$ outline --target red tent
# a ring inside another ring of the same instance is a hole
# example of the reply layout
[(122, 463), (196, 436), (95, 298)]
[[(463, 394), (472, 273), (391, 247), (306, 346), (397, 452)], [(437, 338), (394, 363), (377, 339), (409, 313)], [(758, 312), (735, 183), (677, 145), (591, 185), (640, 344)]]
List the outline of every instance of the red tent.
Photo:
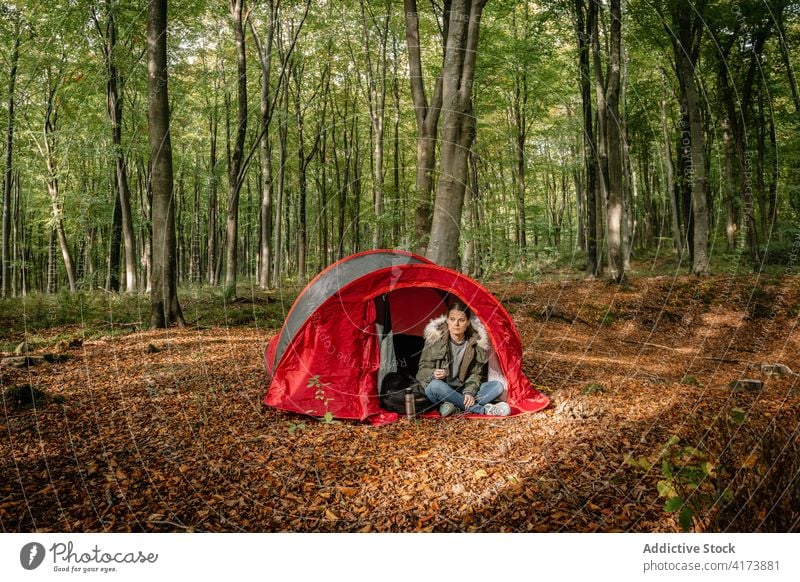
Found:
[(460, 298), (483, 323), (493, 349), (489, 364), (489, 377), (504, 381), (507, 389), (505, 396), (514, 415), (543, 410), (550, 400), (534, 388), (522, 372), (522, 350), (520, 338), (509, 315), (496, 298), (477, 282), (460, 273), (434, 264), (422, 257), (404, 251), (378, 250), (356, 254), (338, 261), (316, 276), (296, 299), (279, 334), (268, 343), (265, 354), (269, 385), (265, 401), (268, 406), (319, 417), (331, 412), (334, 418), (366, 420), (376, 424), (395, 421), (398, 415), (380, 408), (378, 394), (379, 379), (389, 371), (415, 372), (423, 342), (422, 331), (429, 320), (443, 314), (449, 297)]

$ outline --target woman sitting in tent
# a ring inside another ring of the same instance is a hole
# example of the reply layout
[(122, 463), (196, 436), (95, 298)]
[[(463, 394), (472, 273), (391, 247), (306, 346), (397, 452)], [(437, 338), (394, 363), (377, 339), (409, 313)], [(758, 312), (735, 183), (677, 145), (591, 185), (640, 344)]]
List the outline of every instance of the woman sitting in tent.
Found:
[(507, 402), (491, 403), (502, 394), (503, 386), (500, 381), (484, 381), (484, 372), (487, 367), (489, 348), (489, 339), (481, 322), (472, 316), (470, 309), (461, 300), (455, 300), (449, 307), (447, 314), (430, 321), (423, 332), (425, 343), (420, 359), (417, 379), (425, 389), (426, 396), (432, 402), (439, 405), (439, 413), (443, 418), (459, 411), (496, 416), (507, 416), (511, 412)]

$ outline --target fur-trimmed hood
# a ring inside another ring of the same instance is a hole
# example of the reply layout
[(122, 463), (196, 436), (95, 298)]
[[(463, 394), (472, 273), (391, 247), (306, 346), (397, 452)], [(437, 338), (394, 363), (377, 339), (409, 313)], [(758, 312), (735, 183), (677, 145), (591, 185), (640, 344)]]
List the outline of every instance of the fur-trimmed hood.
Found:
[[(435, 343), (444, 337), (448, 332), (446, 319), (448, 319), (446, 314), (433, 319), (429, 321), (424, 330), (423, 335), (426, 344)], [(470, 341), (472, 337), (475, 337), (475, 344), (487, 352), (490, 346), (488, 335), (484, 326), (478, 318), (474, 316), (470, 318), (470, 326), (473, 334), (467, 336)]]

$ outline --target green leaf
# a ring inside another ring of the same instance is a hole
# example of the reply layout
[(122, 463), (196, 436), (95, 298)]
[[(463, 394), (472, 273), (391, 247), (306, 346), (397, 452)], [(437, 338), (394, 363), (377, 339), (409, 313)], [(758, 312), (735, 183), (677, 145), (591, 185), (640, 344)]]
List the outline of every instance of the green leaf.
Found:
[(660, 497), (665, 497), (670, 498), (678, 496), (678, 494), (673, 485), (671, 480), (660, 480), (657, 484), (657, 489)]
[(673, 512), (677, 511), (683, 507), (683, 501), (681, 497), (675, 496), (677, 497), (672, 497), (667, 500), (664, 507), (664, 512)]
[(630, 455), (626, 455), (623, 461), (624, 463), (632, 466), (636, 468), (640, 468), (641, 467), (639, 463), (634, 457)]
[(722, 500), (726, 503), (730, 503), (733, 501), (734, 497), (733, 492), (728, 488), (726, 488), (723, 492), (721, 496)]
[(679, 515), (679, 524), (684, 531), (687, 532), (689, 531), (692, 525), (693, 517), (693, 513), (690, 507), (684, 506)]
[(682, 451), (685, 456), (689, 457), (693, 457), (699, 459), (705, 459), (706, 455), (699, 449), (695, 447), (691, 446), (685, 446)]
[(326, 423), (331, 423), (333, 419), (333, 414), (330, 412), (326, 412), (324, 416), (323, 417), (323, 421)]
[(662, 462), (662, 472), (663, 476), (667, 479), (671, 479), (673, 477), (673, 473), (672, 466), (665, 458)]
[(715, 477), (715, 464), (710, 461), (705, 461), (700, 465), (705, 474), (711, 477)]
[(737, 424), (741, 424), (744, 422), (746, 414), (745, 411), (739, 408), (734, 408), (731, 412), (731, 419)]

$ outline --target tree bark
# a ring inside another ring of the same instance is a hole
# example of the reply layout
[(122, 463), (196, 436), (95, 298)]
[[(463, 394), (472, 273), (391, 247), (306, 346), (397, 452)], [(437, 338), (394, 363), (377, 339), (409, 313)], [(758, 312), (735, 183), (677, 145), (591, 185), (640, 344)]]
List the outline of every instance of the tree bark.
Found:
[(383, 168), (384, 146), (384, 130), (386, 90), (387, 50), (390, 18), (391, 14), (391, 3), (386, 3), (386, 11), (379, 28), (379, 42), (380, 62), (373, 66), (370, 45), (370, 29), (368, 25), (364, 0), (359, 1), (364, 44), (366, 71), (366, 89), (368, 106), (374, 137), (373, 160), (373, 178), (372, 182), (373, 194), (374, 226), (372, 248), (382, 248), (384, 244), (384, 172)]
[(185, 325), (177, 293), (175, 217), (174, 210), (172, 153), (169, 128), (170, 120), (168, 93), (168, 83), (166, 39), (167, 27), (167, 0), (150, 0), (148, 10), (147, 47), (148, 71), (148, 131), (151, 166), (153, 248), (152, 253), (151, 328), (163, 328), (176, 321), (180, 326)]
[(592, 45), (593, 21), (596, 17), (596, 3), (590, 0), (586, 7), (586, 0), (575, 0), (576, 22), (576, 32), (579, 55), (579, 86), (581, 94), (583, 129), (583, 156), (585, 176), (584, 185), (585, 191), (582, 195), (585, 199), (587, 264), (586, 265), (586, 274), (591, 277), (595, 277), (599, 274), (598, 270), (599, 264), (597, 257), (597, 223), (595, 194), (597, 187), (597, 166), (595, 160), (596, 145), (594, 131), (594, 118), (592, 108), (589, 54)]
[(662, 71), (662, 89), (661, 112), (662, 129), (664, 142), (664, 157), (666, 180), (666, 196), (670, 203), (672, 235), (676, 251), (679, 257), (683, 255), (683, 238), (680, 229), (679, 210), (676, 197), (674, 179), (672, 149), (667, 120), (667, 113), (666, 104), (667, 92), (666, 77)]
[[(513, 68), (513, 95), (511, 101), (511, 121), (513, 125), (515, 161), (516, 216), (517, 220), (516, 237), (520, 260), (520, 266), (525, 267), (527, 256), (527, 245), (526, 234), (527, 228), (526, 205), (526, 147), (528, 128), (528, 115), (527, 108), (529, 95), (528, 84), (528, 71), (526, 65), (516, 63)], [(529, 13), (527, 3), (524, 10), (525, 19), (523, 26), (522, 38), (520, 38), (515, 11), (513, 17), (514, 39), (518, 41), (524, 40), (529, 33)]]
[(434, 262), (443, 266), (455, 269), (459, 268), (459, 244), (465, 185), (467, 181), (467, 163), (468, 153), (474, 137), (476, 122), (473, 109), (472, 95), (481, 16), (487, 0), (454, 0), (450, 9), (448, 30), (443, 69), (441, 150), (440, 169), (434, 208), (429, 247), (426, 256)]
[(10, 289), (9, 279), (10, 268), (11, 202), (13, 170), (13, 155), (15, 120), (15, 90), (19, 56), (21, 16), (17, 14), (14, 26), (14, 40), (11, 57), (11, 61), (9, 73), (5, 165), (3, 192), (2, 239), (0, 257), (0, 296), (7, 297)]
[(74, 264), (64, 228), (61, 207), (58, 174), (58, 166), (56, 153), (57, 141), (56, 135), (57, 123), (56, 99), (57, 83), (51, 77), (51, 71), (46, 72), (48, 88), (48, 92), (44, 122), (44, 151), (47, 170), (47, 186), (50, 199), (54, 229), (57, 236), (71, 292), (77, 292), (77, 279)]
[(259, 287), (266, 290), (271, 286), (273, 223), (273, 195), (272, 156), (269, 131), (272, 119), (273, 103), (270, 81), (271, 76), (273, 43), (278, 12), (278, 4), (273, 0), (269, 1), (269, 20), (265, 42), (261, 43), (251, 20), (251, 29), (257, 50), (261, 72), (260, 112), (261, 138), (260, 152), (261, 166), (261, 201), (260, 206)]
[(672, 42), (677, 74), (682, 95), (682, 103), (685, 108), (685, 115), (688, 120), (688, 128), (683, 129), (690, 142), (690, 166), (684, 170), (691, 182), (691, 201), (693, 228), (692, 272), (697, 275), (707, 275), (709, 271), (708, 245), (709, 241), (709, 217), (707, 199), (708, 194), (706, 173), (704, 128), (700, 101), (695, 83), (695, 69), (699, 53), (704, 24), (701, 17), (706, 2), (693, 3), (688, 0), (678, 0), (673, 8), (672, 17), (672, 27), (676, 34), (670, 36)]
[[(437, 135), (443, 95), (443, 79), (441, 74), (436, 78), (433, 95), (430, 103), (427, 97), (421, 59), (421, 51), (419, 35), (419, 19), (416, 0), (404, 0), (407, 47), (412, 101), (414, 106), (417, 131), (417, 137), (415, 195), (415, 244), (418, 254), (426, 254), (428, 247), (432, 224), (431, 218), (433, 193), (435, 181), (434, 177)], [(445, 0), (444, 7), (444, 29), (446, 37), (449, 23), (451, 0)]]
[(623, 234), (625, 220), (623, 202), (623, 187), (624, 171), (620, 130), (621, 126), (620, 111), (621, 65), (621, 0), (610, 0), (611, 28), (609, 62), (609, 74), (607, 80), (607, 92), (606, 129), (608, 164), (608, 186), (606, 202), (608, 264), (608, 275), (615, 283), (621, 283), (624, 277), (625, 240)]
[(285, 192), (288, 128), (288, 110), (289, 104), (288, 83), (284, 83), (282, 87), (280, 110), (280, 124), (278, 130), (279, 153), (278, 166), (278, 178), (276, 208), (276, 215), (278, 223), (275, 233), (275, 251), (273, 271), (273, 287), (279, 287), (281, 282), (283, 254), (283, 231), (285, 227), (283, 219), (283, 212)]
[(118, 292), (120, 289), (120, 278), (119, 276), (121, 255), (120, 250), (122, 238), (122, 214), (120, 198), (117, 189), (113, 188), (113, 203), (111, 229), (109, 239), (110, 246), (108, 256), (105, 286), (106, 291), (113, 292)]
[(93, 20), (103, 42), (103, 55), (107, 78), (107, 110), (111, 126), (115, 165), (115, 189), (119, 202), (122, 240), (125, 252), (125, 292), (132, 293), (137, 290), (136, 269), (137, 256), (130, 201), (130, 191), (122, 140), (122, 125), (123, 103), (120, 77), (116, 66), (115, 57), (117, 41), (117, 28), (112, 0), (106, 0), (106, 25), (102, 27), (97, 16), (93, 13)]
[(219, 243), (217, 234), (218, 222), (218, 210), (217, 147), (218, 125), (218, 111), (217, 98), (215, 93), (213, 106), (209, 116), (209, 135), (210, 139), (209, 150), (209, 169), (210, 175), (207, 222), (207, 277), (209, 285), (216, 286), (219, 282), (216, 266), (219, 249)]
[(243, 179), (242, 171), (243, 167), (244, 145), (247, 129), (247, 79), (246, 56), (244, 32), (244, 0), (230, 0), (230, 9), (236, 46), (237, 64), (237, 120), (235, 140), (228, 170), (228, 212), (226, 224), (226, 259), (225, 292), (227, 296), (231, 297), (235, 296), (236, 290), (237, 266), (239, 198)]

